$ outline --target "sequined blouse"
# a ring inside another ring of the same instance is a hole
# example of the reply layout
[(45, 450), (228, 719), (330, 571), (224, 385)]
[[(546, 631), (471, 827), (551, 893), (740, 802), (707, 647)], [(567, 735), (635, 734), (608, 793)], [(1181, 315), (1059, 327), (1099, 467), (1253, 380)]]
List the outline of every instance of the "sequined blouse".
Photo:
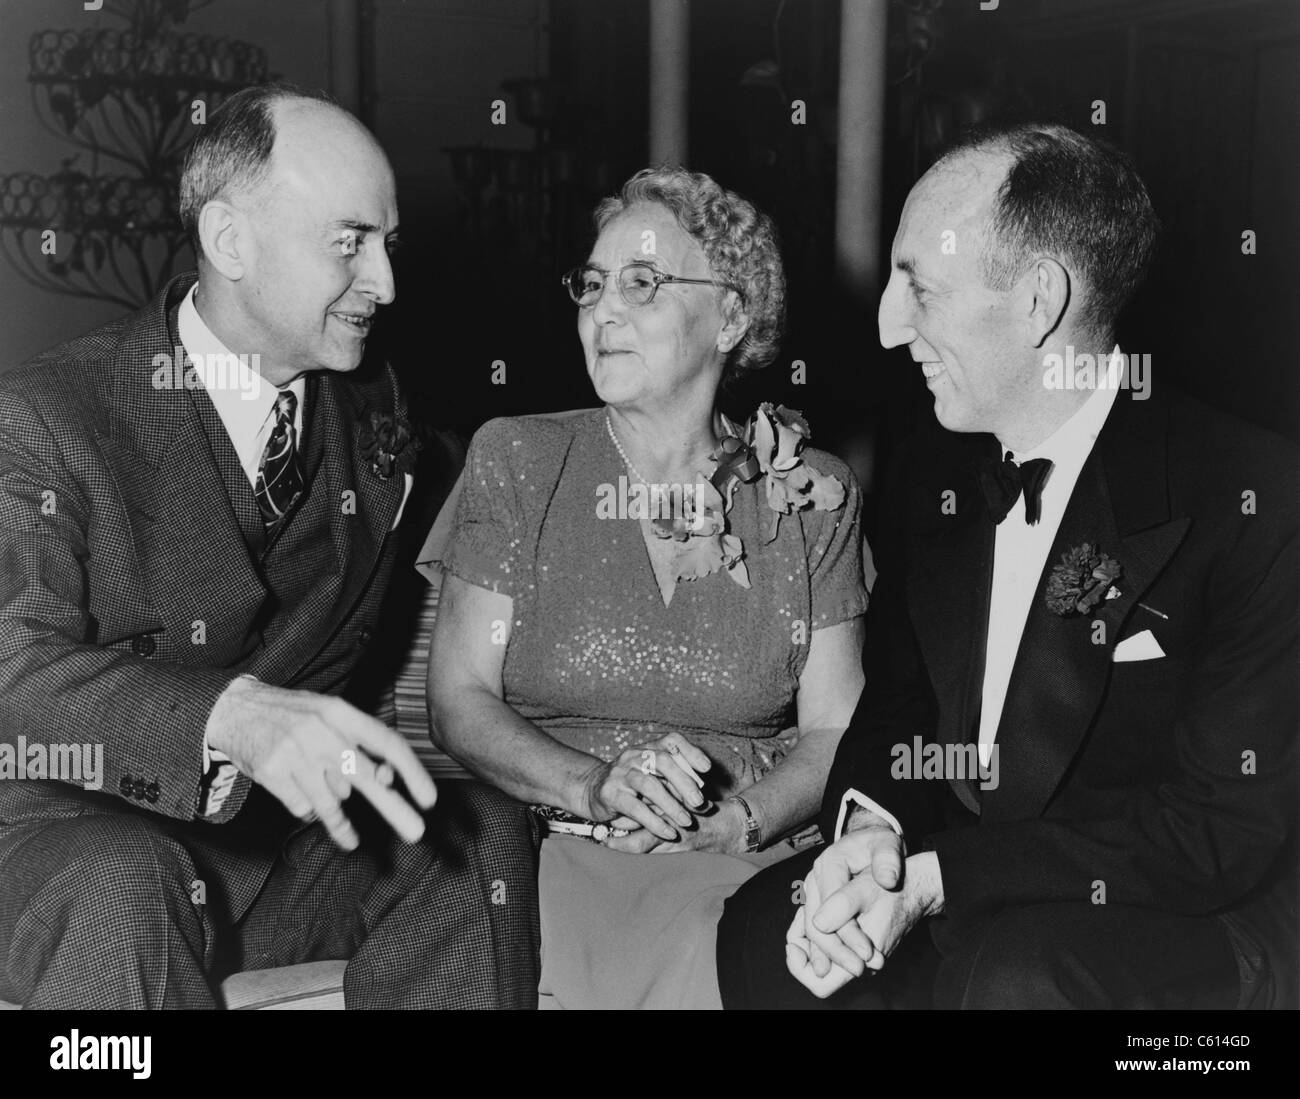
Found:
[(513, 616), (503, 671), (504, 698), (515, 710), (560, 741), (605, 760), (672, 731), (681, 732), (714, 760), (709, 792), (715, 797), (743, 789), (780, 762), (796, 737), (795, 700), (812, 633), (863, 614), (868, 600), (863, 579), (859, 489), (845, 463), (821, 450), (804, 451), (809, 465), (840, 479), (847, 489), (845, 502), (836, 512), (808, 511), (780, 517), (776, 539), (763, 542), (774, 512), (767, 507), (763, 479), (738, 487), (729, 517), (731, 531), (743, 540), (751, 588), (745, 590), (722, 571), (693, 581), (680, 580), (668, 606), (663, 603), (638, 518), (610, 518), (596, 506), (627, 471), (605, 428), (604, 410), (586, 410), (558, 417), (500, 418), (484, 424), (471, 442), (445, 568), (469, 583), (512, 597)]

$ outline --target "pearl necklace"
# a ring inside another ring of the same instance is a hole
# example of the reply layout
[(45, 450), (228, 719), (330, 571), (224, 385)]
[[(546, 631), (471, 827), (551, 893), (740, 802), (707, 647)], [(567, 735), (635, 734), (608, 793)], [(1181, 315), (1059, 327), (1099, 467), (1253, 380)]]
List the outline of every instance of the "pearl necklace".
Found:
[[(605, 427), (609, 437), (628, 469), (639, 483), (650, 487), (651, 483), (641, 474), (626, 452), (612, 426), (611, 420), (607, 410), (605, 418)], [(655, 482), (655, 484), (666, 484), (669, 482)]]
[(607, 412), (605, 419), (605, 424), (608, 435), (629, 470), (638, 482), (648, 487), (649, 483), (639, 472), (625, 451), (612, 426), (611, 421)]

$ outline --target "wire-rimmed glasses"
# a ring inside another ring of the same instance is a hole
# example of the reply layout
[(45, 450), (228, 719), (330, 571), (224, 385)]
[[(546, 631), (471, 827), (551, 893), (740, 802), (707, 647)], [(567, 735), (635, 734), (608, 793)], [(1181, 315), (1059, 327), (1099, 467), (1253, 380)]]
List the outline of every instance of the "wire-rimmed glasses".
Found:
[[(624, 302), (633, 307), (648, 305), (653, 301), (659, 287), (665, 283), (679, 283), (718, 286), (741, 293), (738, 287), (718, 280), (686, 278), (662, 272), (649, 263), (634, 262), (626, 265), (616, 272), (616, 284)], [(562, 277), (562, 283), (575, 303), (584, 308), (594, 306), (603, 293), (606, 279), (611, 273), (593, 265), (588, 264), (574, 268)]]

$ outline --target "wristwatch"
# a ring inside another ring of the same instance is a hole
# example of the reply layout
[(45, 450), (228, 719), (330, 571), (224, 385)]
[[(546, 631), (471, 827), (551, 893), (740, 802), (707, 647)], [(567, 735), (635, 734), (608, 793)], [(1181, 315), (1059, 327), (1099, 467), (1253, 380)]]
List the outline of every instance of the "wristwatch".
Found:
[(746, 853), (757, 852), (761, 845), (761, 831), (757, 820), (748, 802), (739, 795), (732, 795), (727, 799), (738, 803), (745, 815), (745, 823), (744, 840)]

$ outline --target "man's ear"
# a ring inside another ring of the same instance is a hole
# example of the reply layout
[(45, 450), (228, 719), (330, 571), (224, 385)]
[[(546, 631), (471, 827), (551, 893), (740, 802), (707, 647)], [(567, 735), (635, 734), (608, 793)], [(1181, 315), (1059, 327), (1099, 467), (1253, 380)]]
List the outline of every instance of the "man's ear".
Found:
[(1037, 260), (1027, 273), (1023, 282), (1026, 299), (1026, 318), (1030, 343), (1034, 347), (1041, 347), (1046, 339), (1056, 330), (1065, 314), (1071, 298), (1072, 289), (1070, 275), (1063, 265), (1054, 259), (1045, 257)]
[(252, 237), (246, 216), (222, 200), (211, 200), (202, 207), (197, 220), (198, 235), (203, 256), (212, 267), (225, 278), (236, 281), (243, 277), (252, 247)]
[(744, 309), (736, 292), (729, 289), (723, 311), (725, 319), (723, 326), (719, 329), (716, 344), (719, 351), (726, 354), (734, 350), (746, 333), (750, 324), (750, 320)]

